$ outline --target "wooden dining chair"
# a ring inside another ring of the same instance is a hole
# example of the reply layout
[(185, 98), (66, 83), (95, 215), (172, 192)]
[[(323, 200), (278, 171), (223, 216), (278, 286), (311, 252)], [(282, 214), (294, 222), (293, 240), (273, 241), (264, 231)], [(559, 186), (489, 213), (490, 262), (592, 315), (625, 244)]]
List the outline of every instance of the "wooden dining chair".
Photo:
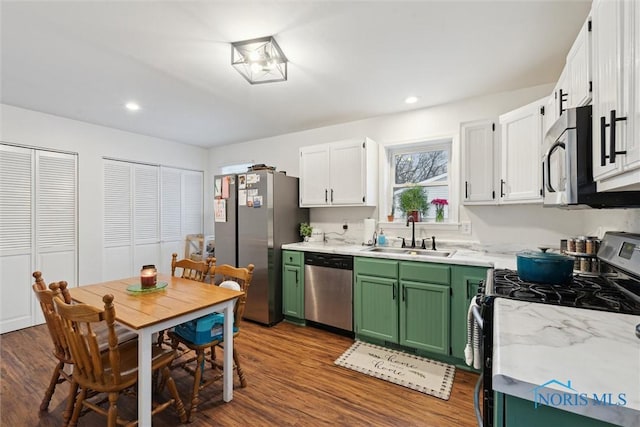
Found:
[[(58, 361), (53, 371), (51, 379), (40, 406), (40, 411), (47, 411), (52, 397), (58, 384), (68, 381), (70, 385), (67, 404), (63, 414), (63, 418), (65, 425), (71, 416), (78, 386), (73, 381), (72, 371), (73, 361), (62, 327), (60, 318), (56, 312), (53, 302), (53, 298), (58, 295), (68, 304), (72, 303), (67, 281), (53, 282), (47, 287), (40, 271), (36, 271), (31, 274), (35, 280), (32, 288), (39, 302), (48, 329), (52, 340), (54, 356)], [(137, 334), (117, 324), (115, 328), (119, 342), (137, 339)], [(106, 337), (107, 332), (106, 328), (98, 328), (95, 333)]]
[[(129, 422), (118, 417), (117, 401), (120, 394), (136, 385), (138, 378), (138, 340), (131, 340), (120, 344), (115, 329), (115, 311), (113, 295), (108, 294), (103, 297), (104, 310), (87, 304), (68, 304), (58, 295), (53, 299), (56, 310), (60, 317), (63, 331), (74, 362), (73, 380), (79, 385), (80, 391), (77, 396), (69, 426), (76, 427), (81, 410), (85, 407), (107, 417), (107, 426), (112, 427), (118, 425), (136, 425), (137, 421)], [(152, 345), (152, 369), (161, 373), (172, 398), (153, 407), (152, 415), (164, 410), (173, 404), (182, 423), (186, 422), (186, 412), (169, 369), (175, 353), (173, 350), (166, 350)], [(89, 391), (108, 394), (108, 409), (103, 408), (99, 403), (86, 398)], [(95, 332), (97, 325), (104, 325), (108, 332), (106, 343)], [(106, 344), (108, 350), (99, 350)], [(139, 398), (149, 398), (148, 395)]]
[[(177, 253), (172, 253), (171, 270), (171, 276), (176, 278), (176, 269), (179, 269), (180, 277), (201, 282), (205, 282), (209, 276), (210, 271), (215, 264), (215, 257), (209, 257), (205, 260), (200, 261), (196, 261), (189, 259), (183, 259), (177, 260)], [(163, 345), (166, 332), (167, 331), (163, 330), (158, 333), (157, 342), (159, 346)]]
[(74, 400), (77, 390), (77, 386), (73, 381), (71, 372), (73, 361), (60, 321), (59, 317), (55, 311), (53, 300), (54, 296), (60, 296), (66, 301), (70, 303), (71, 299), (67, 287), (67, 282), (52, 283), (49, 290), (46, 286), (41, 271), (36, 271), (31, 275), (36, 279), (32, 288), (40, 304), (53, 345), (53, 355), (58, 361), (54, 369), (47, 389), (40, 405), (40, 411), (47, 411), (49, 406), (50, 401), (55, 391), (57, 385), (67, 381), (70, 386), (68, 397), (67, 405), (63, 413), (63, 417), (65, 424), (70, 418)]
[[(181, 344), (195, 352), (195, 356), (181, 359), (176, 361), (172, 368), (181, 367), (194, 377), (193, 390), (188, 415), (189, 422), (191, 422), (199, 404), (199, 391), (222, 378), (222, 363), (217, 361), (215, 349), (219, 347), (223, 348), (223, 338), (221, 334), (206, 342), (195, 342), (180, 333), (181, 329), (179, 327), (169, 333), (172, 342), (172, 346), (175, 350)], [(248, 291), (252, 278), (255, 266), (251, 263), (246, 267), (234, 267), (226, 264), (212, 268), (212, 278), (221, 280), (220, 287), (231, 287), (228, 285), (237, 284), (244, 293), (237, 301), (234, 308), (234, 338), (239, 335), (242, 320), (247, 299)], [(242, 370), (236, 344), (234, 346), (233, 352), (234, 368), (238, 375), (241, 387), (245, 388), (247, 384), (244, 372)], [(204, 378), (205, 363), (209, 364), (215, 372), (208, 379)]]
[(177, 268), (181, 269), (181, 273), (180, 277), (201, 282), (205, 282), (209, 274), (212, 265), (215, 265), (215, 257), (210, 257), (202, 261), (196, 261), (189, 259), (183, 259), (177, 260), (177, 253), (172, 253), (171, 271), (171, 275), (176, 276), (176, 270)]

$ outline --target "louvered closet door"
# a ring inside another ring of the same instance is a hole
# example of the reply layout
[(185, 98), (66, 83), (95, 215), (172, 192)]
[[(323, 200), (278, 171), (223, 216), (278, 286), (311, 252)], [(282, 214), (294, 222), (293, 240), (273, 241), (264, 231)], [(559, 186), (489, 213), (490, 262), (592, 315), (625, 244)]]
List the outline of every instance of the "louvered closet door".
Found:
[(132, 171), (131, 164), (124, 162), (104, 160), (104, 195), (103, 242), (104, 246), (103, 253), (103, 280), (112, 280), (132, 276), (133, 270), (133, 250), (132, 245), (133, 241), (132, 200)]
[(29, 149), (0, 145), (0, 333), (8, 332), (33, 325), (34, 309), (32, 291), (30, 287), (34, 251), (33, 247), (32, 214), (34, 151)]
[(35, 270), (41, 270), (47, 283), (66, 279), (70, 286), (77, 285), (77, 159), (76, 155), (0, 145), (0, 333), (14, 330), (45, 322), (31, 289), (32, 278), (31, 273)]
[[(35, 227), (36, 269), (41, 270), (47, 283), (62, 280), (67, 281), (70, 287), (77, 286), (77, 186), (77, 156), (43, 151), (36, 151), (36, 192)], [(37, 306), (36, 313), (37, 323), (44, 323), (44, 318)]]
[(134, 270), (138, 270), (144, 265), (152, 264), (157, 266), (161, 263), (160, 256), (160, 234), (159, 229), (160, 225), (159, 204), (159, 167), (155, 166), (141, 165), (137, 164), (133, 165), (134, 177), (134, 207), (133, 211), (134, 225)]
[(203, 172), (183, 171), (182, 178), (182, 191), (183, 195), (182, 214), (182, 231), (184, 236), (191, 234), (201, 234), (203, 231)]
[(183, 258), (184, 246), (184, 238), (181, 231), (182, 191), (181, 186), (183, 170), (161, 167), (161, 259), (159, 265), (159, 271), (169, 275), (171, 269), (171, 257), (172, 253), (177, 253), (179, 258)]

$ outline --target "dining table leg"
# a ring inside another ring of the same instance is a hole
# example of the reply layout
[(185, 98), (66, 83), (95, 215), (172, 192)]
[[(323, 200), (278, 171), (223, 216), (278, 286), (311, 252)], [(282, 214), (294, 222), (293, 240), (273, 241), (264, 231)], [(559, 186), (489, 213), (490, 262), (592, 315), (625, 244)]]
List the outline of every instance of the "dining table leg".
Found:
[(139, 368), (138, 375), (138, 416), (139, 426), (148, 427), (152, 425), (151, 413), (152, 407), (152, 369), (151, 364), (152, 342), (152, 332), (143, 328), (139, 330), (138, 343), (138, 364)]
[(223, 378), (223, 400), (226, 402), (233, 400), (233, 328), (234, 321), (233, 301), (225, 303), (224, 314), (225, 321), (224, 324), (224, 333), (223, 337), (224, 341)]

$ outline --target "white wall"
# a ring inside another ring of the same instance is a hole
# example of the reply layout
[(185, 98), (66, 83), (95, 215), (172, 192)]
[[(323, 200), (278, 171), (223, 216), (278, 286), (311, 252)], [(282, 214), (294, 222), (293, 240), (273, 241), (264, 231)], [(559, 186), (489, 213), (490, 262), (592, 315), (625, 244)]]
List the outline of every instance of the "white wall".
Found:
[[(454, 137), (454, 175), (459, 174), (459, 131), (461, 122), (492, 118), (550, 94), (554, 85), (542, 85), (510, 92), (496, 94), (408, 112), (293, 133), (232, 145), (211, 148), (209, 170), (216, 174), (223, 165), (245, 162), (263, 163), (274, 166), (279, 170), (286, 170), (289, 175), (298, 176), (298, 148), (302, 146), (339, 140), (359, 136), (368, 136), (382, 145), (419, 139), (430, 139), (449, 136)], [(503, 245), (511, 243), (516, 247), (559, 246), (559, 240), (570, 236), (596, 233), (600, 224), (610, 228), (631, 230), (640, 228), (640, 210), (571, 211), (542, 207), (538, 205), (505, 206), (472, 206), (460, 208), (460, 220), (469, 220), (472, 224), (472, 235), (462, 235), (455, 226), (417, 226), (416, 234), (420, 237), (436, 236), (443, 239), (473, 240), (489, 245)], [(362, 218), (379, 216), (375, 208), (313, 208), (311, 212), (311, 224), (328, 232), (339, 233), (327, 236), (345, 238), (348, 242), (362, 243)], [(411, 235), (409, 229), (402, 224), (393, 224), (385, 233), (391, 237)], [(343, 236), (342, 224), (345, 219), (349, 222), (349, 229)]]
[[(101, 281), (102, 277), (103, 195), (103, 175), (102, 158), (104, 157), (206, 171), (207, 165), (207, 149), (122, 131), (6, 105), (0, 103), (0, 141), (31, 147), (78, 153), (79, 193), (79, 268), (78, 277), (80, 285)], [(44, 277), (48, 280), (62, 280), (65, 278), (52, 278)]]

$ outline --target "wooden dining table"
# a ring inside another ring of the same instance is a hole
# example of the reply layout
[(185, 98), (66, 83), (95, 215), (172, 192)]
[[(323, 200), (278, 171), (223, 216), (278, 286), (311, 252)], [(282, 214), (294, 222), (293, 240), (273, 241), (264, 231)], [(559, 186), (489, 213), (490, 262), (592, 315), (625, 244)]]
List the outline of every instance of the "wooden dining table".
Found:
[(140, 277), (135, 277), (82, 286), (70, 289), (72, 300), (103, 308), (102, 297), (106, 294), (113, 294), (117, 322), (137, 333), (139, 342), (138, 347), (139, 376), (138, 381), (138, 414), (140, 426), (151, 426), (152, 394), (152, 371), (151, 366), (152, 338), (155, 333), (214, 312), (225, 313), (224, 336), (225, 348), (223, 362), (223, 400), (227, 402), (233, 399), (233, 320), (234, 301), (244, 293), (209, 284), (167, 275), (158, 275), (158, 284), (167, 283), (167, 286), (161, 289), (141, 292), (128, 290), (131, 286), (140, 284)]

